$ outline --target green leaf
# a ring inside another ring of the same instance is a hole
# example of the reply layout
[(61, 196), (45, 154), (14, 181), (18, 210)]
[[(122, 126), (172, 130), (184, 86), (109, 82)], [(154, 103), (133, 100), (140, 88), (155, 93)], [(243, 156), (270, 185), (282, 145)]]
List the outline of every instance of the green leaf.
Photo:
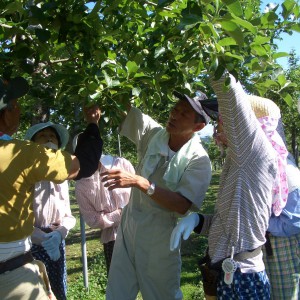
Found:
[(136, 87), (132, 89), (132, 94), (133, 96), (137, 96), (138, 97), (139, 96), (141, 92), (141, 88), (137, 87)]
[(220, 79), (223, 74), (224, 74), (225, 68), (224, 66), (220, 65), (219, 65), (217, 69), (214, 73), (214, 76), (215, 80), (216, 80)]
[(155, 49), (154, 59), (155, 58), (157, 58), (164, 53), (165, 53), (166, 50), (165, 47), (159, 47)]
[(102, 36), (102, 40), (104, 41), (108, 41), (116, 45), (117, 43), (118, 45), (118, 42), (113, 36), (109, 35), (107, 36)]
[(206, 24), (201, 24), (199, 28), (200, 29), (201, 29), (204, 34), (207, 35), (211, 36), (211, 35), (215, 37), (217, 40), (219, 37), (219, 35), (212, 24), (210, 23)]
[(222, 0), (222, 1), (227, 7), (230, 12), (239, 17), (243, 15), (243, 12), (242, 7), (239, 0)]
[(253, 13), (253, 7), (250, 5), (248, 5), (245, 10), (244, 13), (244, 18), (247, 20), (252, 19)]
[(1, 14), (5, 15), (14, 14), (17, 12), (21, 14), (25, 13), (24, 12), (23, 5), (21, 1), (14, 1), (5, 6), (4, 10), (2, 6), (2, 9)]
[(135, 74), (139, 68), (139, 66), (133, 61), (128, 61), (126, 64), (126, 68), (128, 72), (128, 75)]
[(257, 30), (255, 26), (254, 26), (249, 22), (233, 15), (231, 16), (234, 18), (234, 22), (238, 25), (239, 25), (248, 30), (252, 33), (255, 34), (257, 33)]
[(100, 98), (102, 96), (102, 92), (97, 92), (91, 95), (89, 95), (89, 98), (93, 99), (91, 100), (96, 100)]
[(175, 1), (173, 0), (159, 0), (158, 3), (158, 7), (164, 7), (173, 2)]
[(105, 67), (107, 65), (117, 65), (116, 61), (114, 60), (108, 59), (101, 64), (101, 68)]
[(266, 49), (262, 46), (258, 45), (252, 45), (251, 48), (251, 52), (255, 55), (262, 56), (267, 55)]
[(161, 98), (159, 94), (160, 93), (155, 92), (153, 95), (153, 99), (154, 103), (160, 103), (161, 102)]
[(288, 93), (283, 93), (282, 96), (285, 102), (290, 106), (292, 106), (293, 102), (293, 100), (292, 96)]
[(300, 24), (293, 24), (291, 27), (291, 29), (297, 32), (300, 32)]
[(290, 17), (290, 15), (294, 13), (293, 10), (296, 5), (295, 1), (291, 0), (287, 0), (283, 2), (282, 7), (282, 14), (285, 20), (286, 19), (288, 19), (286, 18)]
[(114, 51), (108, 51), (108, 58), (112, 60), (115, 60), (117, 55), (116, 54)]
[(268, 79), (264, 81), (264, 86), (270, 89), (275, 86), (278, 86), (277, 82), (273, 80)]
[(142, 72), (138, 72), (140, 73), (136, 73), (134, 76), (134, 78), (145, 79), (151, 79), (152, 77)]
[(278, 53), (274, 53), (272, 57), (275, 59), (282, 58), (280, 57), (285, 57), (289, 56), (289, 53), (285, 52), (276, 52)]
[(103, 71), (104, 76), (105, 80), (106, 83), (108, 87), (112, 87), (112, 78), (106, 73), (108, 72)]
[(227, 52), (223, 55), (226, 57), (234, 58), (239, 60), (242, 61), (244, 60), (243, 56), (234, 54), (230, 52)]
[(226, 46), (237, 45), (237, 44), (236, 40), (230, 37), (227, 37), (222, 39), (217, 43), (221, 46)]
[(184, 16), (180, 21), (180, 24), (178, 25), (179, 29), (182, 29), (188, 26), (190, 28), (198, 23), (201, 22), (202, 19), (199, 16), (195, 15), (188, 15)]
[(271, 38), (272, 37), (265, 36), (257, 35), (254, 40), (254, 44), (260, 44), (260, 45), (262, 44), (269, 43)]
[(244, 42), (244, 38), (243, 33), (239, 27), (235, 22), (225, 20), (227, 21), (221, 21), (220, 23), (225, 32), (234, 39), (239, 46), (243, 46)]
[(277, 15), (274, 11), (271, 11), (263, 15), (261, 19), (260, 20), (262, 25), (267, 26), (271, 26), (271, 28), (274, 27), (274, 22), (278, 20), (278, 16)]
[(35, 28), (35, 33), (39, 40), (39, 41), (44, 42), (48, 41), (51, 37), (51, 35), (50, 31), (42, 29), (37, 28), (36, 30)]
[(281, 87), (285, 85), (286, 81), (285, 75), (281, 74), (277, 77), (277, 80), (279, 83)]

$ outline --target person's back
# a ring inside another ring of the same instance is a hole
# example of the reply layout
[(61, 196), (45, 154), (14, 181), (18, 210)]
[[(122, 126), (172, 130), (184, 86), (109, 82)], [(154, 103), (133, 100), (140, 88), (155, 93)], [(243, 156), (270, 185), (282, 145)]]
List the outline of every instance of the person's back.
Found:
[[(68, 172), (67, 165), (71, 163), (71, 159), (70, 154), (63, 152), (54, 153), (42, 146), (37, 146), (29, 142), (15, 140), (11, 141), (0, 141), (1, 153), (0, 176), (0, 201), (1, 205), (0, 209), (2, 226), (0, 228), (0, 242), (9, 242), (25, 238), (31, 234), (34, 217), (32, 207), (33, 191), (32, 186), (38, 181), (48, 178), (57, 183), (64, 181), (68, 176)], [(22, 196), (26, 195), (25, 200)], [(44, 168), (40, 163), (44, 164)], [(57, 167), (61, 164), (61, 168)]]
[[(271, 211), (272, 201), (273, 182), (276, 174), (276, 155), (273, 148), (251, 108), (251, 103), (238, 84), (232, 82), (228, 93), (235, 96), (229, 97), (223, 90), (223, 80), (212, 83), (218, 97), (219, 109), (226, 132), (228, 147), (225, 160), (220, 179), (220, 186), (216, 203), (214, 217), (209, 229), (209, 252), (212, 262), (215, 263), (231, 255), (231, 246), (234, 246), (234, 252), (238, 253), (255, 249), (264, 243), (267, 226)], [(249, 259), (241, 268), (245, 273), (247, 269), (257, 268), (263, 270), (262, 256), (259, 268), (256, 259)], [(231, 81), (235, 81), (235, 77), (231, 77)]]
[[(270, 299), (270, 286), (263, 261), (261, 248), (265, 242), (265, 233), (268, 227), (271, 210), (278, 214), (285, 204), (286, 198), (287, 185), (284, 167), (286, 160), (287, 151), (282, 140), (276, 131), (276, 127), (280, 116), (280, 110), (273, 101), (260, 97), (247, 95), (238, 81), (231, 75), (225, 73), (218, 81), (211, 80), (212, 86), (217, 96), (219, 109), (218, 130), (215, 135), (216, 139), (227, 147), (225, 161), (220, 180), (220, 186), (213, 214), (207, 215), (193, 213), (182, 219), (172, 232), (170, 243), (170, 249), (176, 249), (182, 234), (186, 240), (192, 231), (208, 236), (208, 254), (200, 268), (202, 273), (204, 290), (207, 297), (222, 298), (224, 294), (229, 299), (239, 299), (243, 297), (257, 299)], [(224, 90), (225, 78), (229, 75), (228, 86)]]
[(100, 117), (100, 111), (97, 106), (83, 110), (88, 124), (85, 133), (85, 137), (81, 142), (74, 156), (66, 152), (49, 150), (44, 147), (29, 142), (13, 140), (11, 136), (18, 130), (21, 110), (17, 100), (28, 92), (29, 86), (25, 79), (18, 77), (10, 80), (0, 80), (0, 151), (1, 155), (0, 174), (0, 215), (1, 219), (0, 236), (0, 300), (15, 299), (33, 300), (48, 299), (49, 288), (47, 280), (43, 276), (45, 268), (41, 262), (34, 260), (30, 252), (31, 244), (30, 236), (33, 230), (34, 216), (32, 202), (35, 183), (42, 180), (47, 180), (59, 183), (67, 179), (81, 178), (90, 175), (95, 171), (94, 162), (99, 160), (102, 150), (101, 138), (99, 133), (98, 124)]
[[(69, 184), (67, 180), (59, 184), (49, 181), (43, 180), (35, 184), (33, 206), (34, 215), (35, 219), (34, 224), (34, 230), (31, 236), (32, 244), (31, 253), (35, 259), (43, 262), (46, 268), (52, 291), (58, 300), (65, 300), (67, 293), (67, 268), (66, 261), (65, 240), (70, 229), (74, 227), (76, 223), (76, 219), (72, 216), (69, 197)], [(65, 149), (69, 139), (69, 134), (67, 130), (64, 126), (50, 122), (36, 124), (29, 128), (26, 133), (24, 139), (32, 141), (45, 147), (52, 149), (54, 153), (59, 149)]]

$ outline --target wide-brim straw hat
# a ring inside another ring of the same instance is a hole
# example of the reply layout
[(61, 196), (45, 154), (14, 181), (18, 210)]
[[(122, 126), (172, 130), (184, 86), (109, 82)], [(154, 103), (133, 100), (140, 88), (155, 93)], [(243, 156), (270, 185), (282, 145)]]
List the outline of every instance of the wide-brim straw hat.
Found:
[(260, 118), (268, 116), (271, 117), (279, 119), (281, 116), (279, 107), (271, 100), (267, 98), (265, 98), (258, 96), (252, 95), (248, 95), (247, 97), (251, 105), (251, 107), (255, 114), (256, 118)]
[(59, 136), (61, 144), (61, 148), (65, 148), (67, 144), (69, 139), (69, 135), (68, 131), (64, 126), (59, 124), (55, 124), (49, 121), (50, 122), (41, 123), (34, 125), (28, 129), (24, 137), (24, 139), (29, 140), (31, 140), (36, 133), (46, 128), (50, 127), (54, 129), (57, 133)]

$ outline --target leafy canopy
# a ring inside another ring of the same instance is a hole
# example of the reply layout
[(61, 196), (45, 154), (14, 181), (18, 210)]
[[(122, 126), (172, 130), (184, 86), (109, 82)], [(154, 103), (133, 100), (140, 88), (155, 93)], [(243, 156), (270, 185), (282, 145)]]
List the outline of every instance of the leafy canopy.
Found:
[(276, 58), (287, 55), (287, 53), (277, 53), (275, 42), (281, 32), (300, 32), (299, 15), (299, 4), (293, 0), (286, 0), (269, 12), (261, 13), (259, 9), (260, 1), (256, 0), (189, 0), (159, 0), (153, 1), (137, 0), (122, 0), (89, 2), (81, 0), (60, 0), (40, 1), (2, 0), (0, 4), (0, 27), (1, 59), (0, 70), (3, 77), (22, 75), (30, 80), (32, 87), (24, 105), (28, 124), (32, 122), (32, 116), (36, 115), (39, 119), (51, 117), (55, 121), (69, 125), (73, 128), (79, 125), (81, 121), (79, 117), (82, 105), (95, 102), (99, 103), (105, 112), (102, 122), (107, 122), (106, 128), (114, 128), (118, 122), (118, 112), (123, 111), (126, 103), (130, 100), (147, 110), (159, 110), (162, 114), (172, 102), (172, 90), (177, 89), (192, 94), (198, 89), (211, 94), (207, 79), (207, 71), (213, 72), (218, 78), (226, 68), (237, 77), (242, 78), (250, 92), (262, 95), (271, 90), (290, 104), (290, 89), (296, 89), (296, 85), (282, 78), (283, 74), (281, 67), (274, 62)]

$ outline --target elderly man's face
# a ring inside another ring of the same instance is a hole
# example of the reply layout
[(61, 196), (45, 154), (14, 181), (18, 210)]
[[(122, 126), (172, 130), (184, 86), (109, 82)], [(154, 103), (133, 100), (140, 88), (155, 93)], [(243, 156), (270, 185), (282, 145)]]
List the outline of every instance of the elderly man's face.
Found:
[(196, 117), (196, 113), (192, 107), (188, 102), (183, 100), (179, 100), (175, 105), (170, 112), (169, 118), (166, 126), (166, 130), (171, 134), (190, 135), (199, 130), (203, 128), (206, 125), (203, 123), (196, 123), (195, 121)]

